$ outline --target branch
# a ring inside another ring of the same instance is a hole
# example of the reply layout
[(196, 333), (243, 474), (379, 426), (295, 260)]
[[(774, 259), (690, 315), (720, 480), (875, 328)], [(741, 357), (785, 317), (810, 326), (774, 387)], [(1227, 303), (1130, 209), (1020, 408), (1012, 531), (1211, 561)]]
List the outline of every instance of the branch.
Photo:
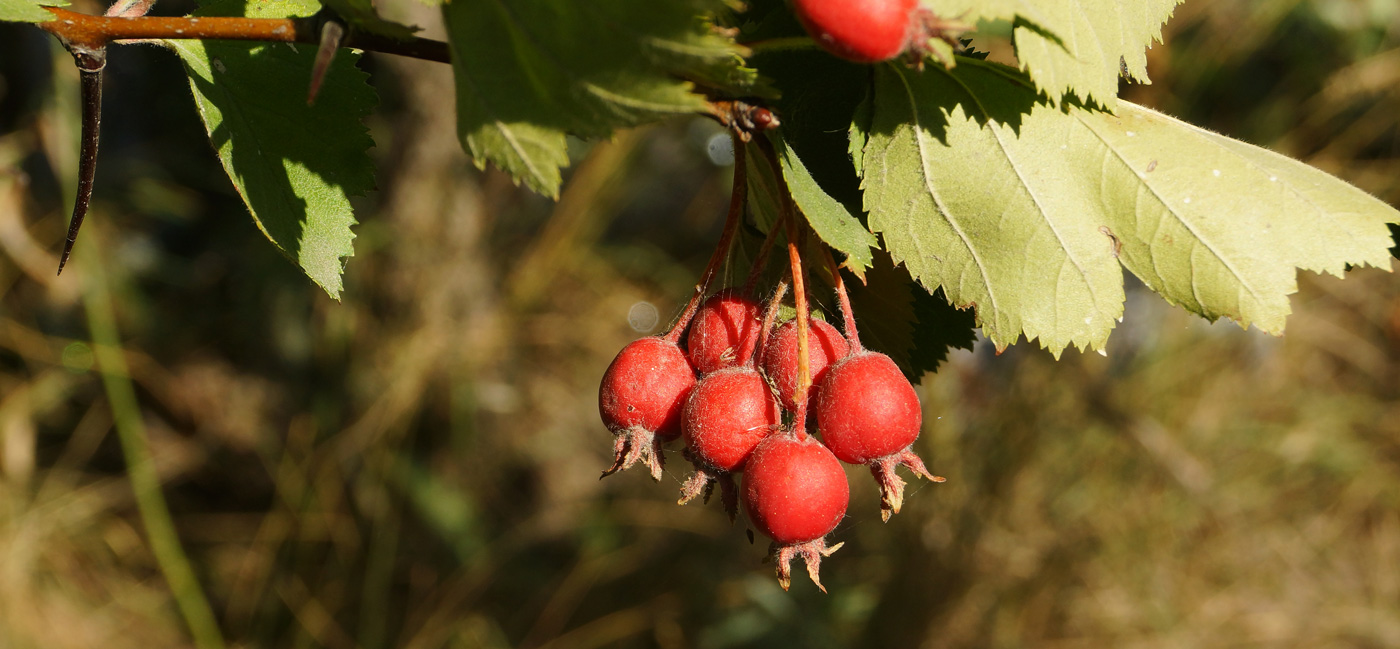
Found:
[[(53, 34), (67, 45), (98, 49), (110, 43), (131, 40), (232, 40), (318, 44), (321, 40), (320, 27), (324, 19), (315, 17), (277, 19), (230, 17), (151, 17), (125, 18), (87, 15), (59, 8), (44, 7), (56, 16), (55, 20), (37, 24), (40, 28)], [(446, 42), (421, 38), (398, 40), (351, 30), (342, 43), (345, 47), (445, 63), (450, 63), (450, 51)]]

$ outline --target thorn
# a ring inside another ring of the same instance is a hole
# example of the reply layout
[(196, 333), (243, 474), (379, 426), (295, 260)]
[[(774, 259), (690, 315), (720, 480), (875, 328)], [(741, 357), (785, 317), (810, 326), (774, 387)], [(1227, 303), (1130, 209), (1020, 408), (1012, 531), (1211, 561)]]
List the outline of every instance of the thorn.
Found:
[(321, 36), (312, 71), (312, 75), (308, 92), (307, 105), (313, 105), (323, 81), (337, 51), (340, 47), (346, 34), (345, 28), (341, 23), (331, 20), (323, 24), (321, 30)]
[(117, 2), (113, 3), (103, 16), (110, 17), (133, 18), (145, 16), (151, 9), (155, 3), (155, 0), (117, 0)]
[(63, 251), (61, 255), (57, 274), (60, 275), (70, 257), (79, 231), (90, 205), (96, 166), (100, 127), (102, 95), (102, 71), (105, 66), (105, 48), (91, 48), (69, 45), (70, 50), (80, 71), (82, 114), (77, 194)]

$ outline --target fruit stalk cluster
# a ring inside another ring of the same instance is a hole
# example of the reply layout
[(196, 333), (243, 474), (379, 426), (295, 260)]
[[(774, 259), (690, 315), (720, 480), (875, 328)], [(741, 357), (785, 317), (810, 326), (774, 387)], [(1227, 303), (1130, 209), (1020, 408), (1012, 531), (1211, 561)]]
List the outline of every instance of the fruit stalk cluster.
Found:
[[(745, 155), (736, 156), (735, 195), (724, 234), (690, 303), (669, 332), (635, 341), (619, 352), (602, 379), (599, 397), (601, 417), (614, 436), (614, 460), (603, 476), (643, 463), (658, 482), (663, 474), (665, 445), (679, 439), (694, 471), (681, 487), (681, 505), (700, 497), (707, 502), (717, 484), (726, 513), (734, 521), (741, 506), (750, 524), (773, 541), (769, 550), (783, 588), (789, 588), (791, 559), (803, 558), (812, 581), (824, 591), (819, 578), (819, 562), (843, 544), (827, 545), (826, 538), (844, 518), (850, 500), (844, 464), (867, 466), (880, 488), (882, 519), (900, 511), (905, 483), (894, 471), (902, 465), (921, 477), (938, 482), (911, 448), (922, 428), (921, 408), (914, 388), (889, 356), (862, 347), (841, 274), (829, 252), (821, 248), (833, 279), (845, 331), (810, 315), (800, 248), (803, 237), (790, 196), (783, 196), (781, 226), (786, 228), (790, 276), (768, 291), (756, 291), (757, 272), (751, 272), (746, 286), (720, 289), (701, 301), (714, 270), (724, 261), (742, 213)], [(795, 317), (779, 322), (790, 281)], [(757, 146), (776, 169), (771, 142), (760, 136)]]

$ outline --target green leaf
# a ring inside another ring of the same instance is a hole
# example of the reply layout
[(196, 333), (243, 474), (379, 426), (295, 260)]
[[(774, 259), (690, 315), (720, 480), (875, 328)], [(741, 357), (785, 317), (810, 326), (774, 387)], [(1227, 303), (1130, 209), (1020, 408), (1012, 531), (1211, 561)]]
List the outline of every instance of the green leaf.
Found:
[(872, 124), (865, 152), (864, 185), (870, 228), (883, 236), (888, 250), (926, 287), (942, 287), (953, 304), (974, 306), (986, 335), (1002, 349), (1023, 334), (1058, 355), (1068, 345), (1101, 349), (1122, 310), (1121, 264), (1170, 301), (1211, 319), (1226, 317), (1276, 333), (1282, 331), (1298, 267), (1340, 274), (1347, 264), (1386, 265), (1390, 240), (1387, 223), (1400, 221), (1400, 213), (1352, 186), (1286, 157), (1220, 136), (1125, 102), (1117, 115), (1043, 105), (1029, 81), (1005, 66), (963, 59), (953, 71), (931, 67), (921, 74), (886, 65), (877, 72)]
[(1066, 345), (1101, 345), (1123, 310), (1122, 278), (1106, 236), (1099, 232), (1086, 205), (1093, 197), (1077, 184), (1065, 182), (1066, 167), (1035, 156), (1047, 146), (1059, 154), (1059, 144), (1017, 136), (1016, 128), (1038, 99), (1035, 89), (1009, 67), (963, 59), (953, 71), (931, 66), (923, 75), (888, 65), (877, 71), (873, 122), (865, 155), (864, 185), (870, 229), (881, 234), (890, 253), (930, 290), (940, 286), (956, 306), (974, 306), (987, 336), (1002, 348), (1023, 333), (1058, 354)]
[[(975, 317), (971, 311), (954, 309), (942, 295), (933, 294), (916, 283), (905, 268), (896, 266), (887, 253), (876, 248), (862, 281), (847, 280), (846, 285), (857, 317), (860, 336), (865, 345), (890, 356), (911, 380), (917, 383), (925, 372), (932, 371), (945, 359), (950, 348), (971, 348), (974, 338)], [(756, 145), (750, 144), (744, 147), (749, 163), (749, 209), (759, 232), (750, 238), (747, 259), (756, 257), (757, 241), (777, 222), (779, 186)], [(810, 236), (802, 254), (809, 273), (809, 294), (829, 312), (835, 313), (834, 285), (827, 266), (821, 261), (820, 248), (824, 243)], [(780, 233), (763, 279), (771, 284), (787, 276), (786, 237)], [(834, 323), (840, 320), (838, 316), (825, 318)]]
[(1046, 90), (1052, 102), (1069, 93), (1110, 108), (1115, 106), (1120, 74), (1147, 84), (1145, 49), (1161, 39), (1160, 27), (1172, 14), (1179, 0), (972, 0), (931, 0), (928, 5), (942, 16), (957, 16), (966, 21), (993, 20), (1015, 21), (1013, 35), (1018, 60), (1040, 88)]
[(68, 6), (68, 2), (60, 0), (46, 0), (38, 2), (31, 0), (0, 0), (0, 21), (23, 22), (29, 22), (33, 23), (50, 21), (55, 18), (53, 14), (42, 8), (45, 6)]
[[(252, 45), (220, 41), (170, 41), (169, 46), (177, 52), (186, 66), (197, 107), (218, 155), (260, 230), (333, 298), (339, 298), (343, 260), (353, 254), (351, 226), (355, 223), (349, 199), (373, 188), (373, 166), (366, 152), (373, 143), (361, 121), (372, 109), (377, 98), (366, 82), (368, 76), (356, 67), (357, 54), (341, 52), (329, 70), (315, 106), (307, 106), (306, 90), (315, 53), (311, 47), (298, 50), (287, 44)], [(263, 2), (247, 6), (255, 17), (307, 15), (315, 10), (315, 3)], [(200, 15), (245, 7), (238, 2), (213, 5)]]
[(713, 28), (702, 16), (723, 6), (712, 0), (691, 0), (657, 3), (647, 0), (617, 0), (602, 3), (559, 0), (476, 0), (448, 3), (444, 7), (456, 78), (459, 136), (480, 167), (490, 160), (537, 192), (557, 197), (561, 167), (567, 164), (564, 133), (588, 137), (605, 136), (618, 129), (681, 114), (705, 111), (706, 102), (683, 77), (713, 83), (727, 82), (744, 89), (755, 80), (752, 72), (742, 70), (741, 49)]
[(1387, 223), (1400, 222), (1400, 212), (1354, 186), (1291, 158), (1216, 134), (1125, 101), (1118, 116), (1095, 113), (1076, 113), (1073, 120), (1060, 119), (1046, 126), (1049, 133), (1060, 133), (1081, 140), (1104, 184), (1099, 199), (1122, 249), (1119, 260), (1145, 283), (1171, 301), (1212, 320), (1223, 316), (1274, 334), (1282, 333), (1290, 309), (1287, 296), (1297, 290), (1295, 268), (1342, 276), (1348, 266), (1367, 265), (1389, 268), (1392, 241)]
[(806, 218), (809, 224), (825, 244), (846, 255), (842, 265), (863, 279), (865, 270), (872, 264), (872, 248), (878, 246), (878, 240), (842, 204), (830, 196), (816, 183), (794, 151), (785, 144), (780, 137), (772, 137), (781, 164), (785, 182), (799, 210)]
[(323, 0), (323, 4), (329, 7), (353, 29), (400, 40), (410, 39), (420, 29), (385, 20), (378, 15), (371, 0)]
[[(871, 66), (852, 64), (815, 49), (769, 51), (754, 56), (751, 63), (771, 80), (781, 96), (769, 104), (781, 120), (780, 138), (773, 138), (795, 201), (821, 239), (846, 255), (845, 265), (859, 276), (871, 263), (870, 248), (879, 245), (860, 220), (863, 215), (858, 177), (852, 173), (847, 132), (857, 105), (868, 92), (872, 77)], [(789, 9), (779, 6), (764, 20), (765, 24), (745, 38), (769, 39), (804, 33)]]

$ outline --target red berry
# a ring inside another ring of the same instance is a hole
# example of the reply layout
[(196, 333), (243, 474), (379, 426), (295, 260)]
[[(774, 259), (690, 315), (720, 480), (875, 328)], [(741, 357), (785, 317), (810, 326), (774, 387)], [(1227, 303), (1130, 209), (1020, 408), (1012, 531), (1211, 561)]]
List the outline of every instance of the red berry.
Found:
[(886, 519), (901, 508), (904, 482), (893, 472), (896, 465), (903, 464), (922, 477), (938, 482), (943, 480), (928, 473), (923, 463), (910, 449), (920, 433), (922, 418), (918, 397), (912, 386), (889, 357), (875, 352), (863, 351), (838, 361), (829, 367), (820, 388), (820, 398), (817, 402), (817, 423), (823, 440), (835, 456), (848, 463), (868, 465), (882, 488), (882, 517)]
[[(783, 407), (794, 412), (798, 408), (795, 399), (798, 377), (798, 359), (799, 355), (798, 332), (795, 322), (790, 321), (780, 326), (770, 337), (763, 351), (762, 364), (765, 373), (774, 384)], [(821, 320), (812, 320), (809, 329), (809, 372), (812, 387), (808, 397), (814, 401), (818, 398), (818, 389), (829, 364), (850, 354), (850, 345), (835, 327)]]
[(708, 298), (695, 314), (687, 339), (687, 346), (691, 363), (702, 374), (745, 363), (754, 351), (759, 336), (761, 309), (758, 303), (734, 290), (723, 290)]
[(662, 464), (661, 447), (663, 442), (678, 436), (684, 402), (696, 383), (694, 371), (685, 355), (675, 343), (659, 337), (649, 337), (634, 341), (621, 350), (604, 375), (599, 390), (599, 406), (602, 419), (607, 428), (616, 435), (614, 465), (604, 472), (604, 476), (630, 467), (640, 459), (650, 468), (654, 479), (660, 480)]
[(682, 430), (687, 446), (687, 453), (697, 470), (682, 488), (681, 505), (703, 493), (707, 497), (717, 481), (721, 487), (725, 509), (732, 521), (738, 508), (731, 473), (741, 471), (753, 450), (766, 437), (776, 430), (781, 422), (781, 410), (766, 381), (751, 365), (722, 369), (707, 375), (700, 380), (686, 401), (682, 419)]
[(705, 376), (697, 385), (687, 400), (682, 419), (682, 430), (688, 447), (695, 456), (709, 467), (727, 472), (742, 471), (753, 449), (781, 423), (781, 412), (771, 390), (760, 374), (750, 366), (725, 369)]
[(863, 352), (845, 358), (828, 367), (821, 388), (821, 398), (817, 401), (818, 427), (824, 441), (834, 454), (843, 461), (852, 464), (864, 464), (907, 447), (916, 440), (920, 432), (922, 417), (917, 395), (911, 384), (888, 356), (874, 352)]
[(827, 448), (811, 436), (800, 440), (791, 434), (779, 433), (764, 439), (750, 456), (744, 473), (742, 493), (745, 510), (755, 527), (774, 541), (770, 552), (776, 560), (780, 583), (786, 590), (790, 583), (789, 561), (798, 555), (804, 559), (813, 582), (821, 588), (818, 571), (821, 556), (827, 556), (841, 546), (826, 547), (824, 537), (834, 529), (844, 516), (849, 502), (849, 489), (842, 466)]
[(796, 14), (814, 40), (822, 47), (836, 56), (860, 63), (873, 63), (896, 58), (908, 48), (921, 23), (918, 0), (794, 0), (793, 4)]

